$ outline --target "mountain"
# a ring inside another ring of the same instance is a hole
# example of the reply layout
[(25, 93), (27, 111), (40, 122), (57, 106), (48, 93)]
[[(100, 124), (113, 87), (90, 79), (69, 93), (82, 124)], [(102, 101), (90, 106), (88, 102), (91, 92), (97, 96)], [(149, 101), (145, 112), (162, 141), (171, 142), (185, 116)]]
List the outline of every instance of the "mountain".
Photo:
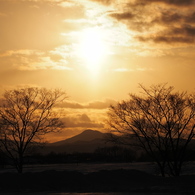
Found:
[(64, 152), (68, 153), (81, 152), (86, 153), (93, 152), (99, 147), (105, 147), (108, 145), (105, 140), (105, 138), (106, 134), (95, 130), (86, 130), (81, 133), (77, 135), (67, 139), (60, 141), (52, 143), (47, 144), (42, 150), (41, 152), (44, 153), (48, 153), (52, 152), (59, 153), (64, 153)]
[(72, 137), (65, 140), (60, 141), (52, 143), (52, 145), (57, 146), (65, 144), (68, 144), (76, 142), (87, 142), (91, 141), (95, 139), (103, 139), (105, 135), (103, 135), (105, 134), (95, 130), (86, 130), (81, 133), (77, 135)]

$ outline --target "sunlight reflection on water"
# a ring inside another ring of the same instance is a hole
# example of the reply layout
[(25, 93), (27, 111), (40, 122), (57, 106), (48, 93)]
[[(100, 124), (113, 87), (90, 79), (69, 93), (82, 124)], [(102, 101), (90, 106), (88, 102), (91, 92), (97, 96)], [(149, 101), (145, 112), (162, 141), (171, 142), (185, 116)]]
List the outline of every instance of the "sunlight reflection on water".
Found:
[(54, 195), (140, 195), (138, 194), (132, 193), (134, 194), (128, 193), (58, 193), (56, 194), (51, 194)]
[[(122, 193), (118, 192), (119, 193), (112, 192), (108, 192), (110, 193), (59, 193), (49, 194), (52, 195), (148, 195), (148, 193), (134, 193), (132, 192), (128, 193), (120, 192)], [(150, 193), (153, 195), (174, 195), (171, 193)], [(176, 194), (179, 195), (181, 194)]]

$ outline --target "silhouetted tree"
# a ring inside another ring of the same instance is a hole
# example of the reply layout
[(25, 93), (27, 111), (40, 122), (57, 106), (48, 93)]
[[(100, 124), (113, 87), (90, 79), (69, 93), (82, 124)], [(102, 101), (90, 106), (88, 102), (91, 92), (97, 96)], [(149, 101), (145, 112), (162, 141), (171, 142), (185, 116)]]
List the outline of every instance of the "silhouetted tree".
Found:
[(60, 120), (57, 115), (53, 110), (54, 105), (62, 101), (66, 97), (64, 92), (60, 90), (50, 90), (43, 88), (24, 88), (22, 89), (6, 91), (5, 92), (1, 101), (0, 112), (0, 123), (1, 127), (0, 132), (0, 140), (1, 148), (13, 161), (16, 168), (19, 173), (22, 173), (23, 169), (24, 159), (25, 154), (30, 150), (35, 143), (40, 143), (42, 139), (42, 136), (48, 133), (58, 131), (63, 124)]
[(128, 100), (120, 102), (115, 106), (111, 106), (108, 115), (108, 123), (109, 125), (115, 133), (110, 134), (110, 140), (120, 143), (129, 144), (141, 146), (148, 154), (150, 154), (157, 164), (163, 177), (167, 174), (174, 176), (180, 176), (181, 169), (186, 157), (186, 151), (190, 142), (194, 136), (195, 120), (195, 95), (184, 92), (175, 92), (173, 87), (166, 87), (166, 84), (161, 84), (152, 86), (150, 88), (146, 88), (142, 85), (140, 85), (142, 92), (140, 95), (130, 94)]

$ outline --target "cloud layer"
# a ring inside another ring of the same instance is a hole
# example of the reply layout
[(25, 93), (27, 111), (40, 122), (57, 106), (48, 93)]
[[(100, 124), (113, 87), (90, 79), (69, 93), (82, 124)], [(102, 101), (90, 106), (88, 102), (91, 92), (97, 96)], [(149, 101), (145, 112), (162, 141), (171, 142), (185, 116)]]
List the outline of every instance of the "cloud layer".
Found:
[(127, 25), (129, 29), (136, 32), (135, 38), (139, 41), (144, 42), (164, 43), (169, 44), (194, 44), (195, 40), (195, 13), (194, 9), (195, 5), (195, 0), (185, 0), (187, 1), (179, 0), (137, 0), (133, 1), (130, 0), (125, 2), (120, 10), (114, 12), (109, 14), (109, 16)]
[(99, 129), (104, 127), (104, 124), (103, 123), (91, 120), (87, 114), (77, 114), (77, 115), (69, 117), (66, 117), (62, 118), (62, 120), (64, 123), (66, 128), (84, 128), (82, 129), (87, 128), (85, 129), (89, 128), (92, 128)]
[(57, 106), (59, 107), (65, 108), (78, 109), (106, 109), (110, 107), (108, 106), (115, 104), (116, 102), (115, 100), (111, 99), (106, 99), (102, 101), (100, 101), (100, 100), (88, 102), (89, 103), (84, 103), (84, 104), (72, 101), (65, 101), (62, 103)]

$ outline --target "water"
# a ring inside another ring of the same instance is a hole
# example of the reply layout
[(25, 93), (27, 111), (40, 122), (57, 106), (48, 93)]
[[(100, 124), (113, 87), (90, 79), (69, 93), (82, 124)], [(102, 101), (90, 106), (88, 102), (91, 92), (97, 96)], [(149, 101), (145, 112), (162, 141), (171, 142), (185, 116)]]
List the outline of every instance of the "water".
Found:
[[(137, 193), (131, 192), (127, 193), (121, 192), (122, 193), (118, 192), (119, 193), (112, 192), (108, 192), (110, 193), (57, 193), (47, 194), (50, 195), (175, 195), (175, 193)], [(177, 192), (177, 195), (184, 195), (182, 194), (178, 194)]]
[[(1, 193), (1, 195), (26, 195), (24, 194), (29, 195), (150, 195), (148, 194), (153, 195), (175, 195), (175, 193), (148, 193), (150, 194), (146, 193), (135, 193), (131, 192), (127, 193), (121, 192), (122, 193), (118, 192), (116, 194), (116, 192), (100, 193), (61, 193), (45, 192), (35, 192), (37, 193), (33, 192), (35, 193)], [(177, 192), (177, 195), (181, 195), (183, 194), (178, 194)]]

